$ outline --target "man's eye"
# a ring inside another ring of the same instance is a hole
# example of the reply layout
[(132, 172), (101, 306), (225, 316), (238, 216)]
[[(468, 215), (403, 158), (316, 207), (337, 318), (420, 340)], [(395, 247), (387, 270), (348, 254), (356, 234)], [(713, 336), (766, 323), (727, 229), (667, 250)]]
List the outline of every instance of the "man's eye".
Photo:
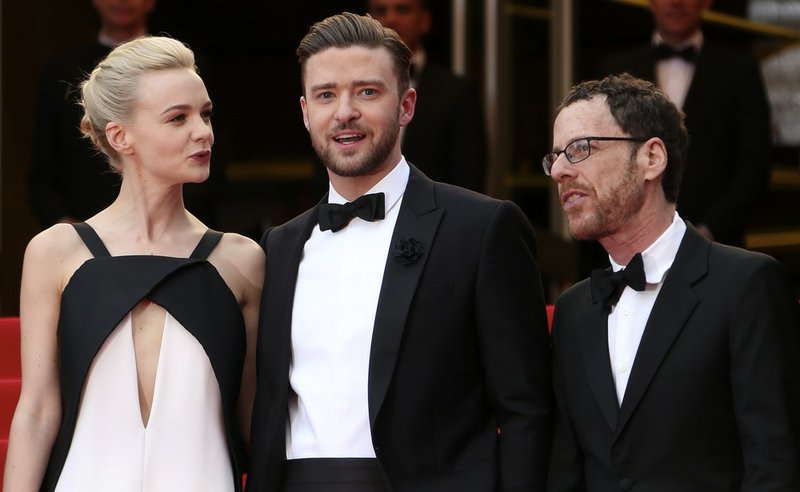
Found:
[(587, 153), (590, 149), (590, 144), (587, 140), (583, 140), (573, 143), (569, 148), (572, 154), (578, 154), (578, 155)]
[(362, 91), (363, 94), (367, 96), (372, 96), (377, 94), (377, 90), (376, 89), (368, 88)]

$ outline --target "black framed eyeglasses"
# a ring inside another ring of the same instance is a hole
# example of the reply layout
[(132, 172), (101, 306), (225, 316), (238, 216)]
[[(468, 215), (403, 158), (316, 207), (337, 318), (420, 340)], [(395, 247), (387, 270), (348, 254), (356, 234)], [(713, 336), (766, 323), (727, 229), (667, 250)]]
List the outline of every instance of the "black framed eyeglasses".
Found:
[(624, 141), (643, 142), (647, 139), (629, 137), (587, 136), (571, 141), (563, 150), (546, 154), (542, 161), (543, 170), (547, 176), (550, 176), (552, 168), (559, 155), (563, 153), (569, 162), (573, 164), (580, 162), (588, 158), (591, 154), (591, 141)]

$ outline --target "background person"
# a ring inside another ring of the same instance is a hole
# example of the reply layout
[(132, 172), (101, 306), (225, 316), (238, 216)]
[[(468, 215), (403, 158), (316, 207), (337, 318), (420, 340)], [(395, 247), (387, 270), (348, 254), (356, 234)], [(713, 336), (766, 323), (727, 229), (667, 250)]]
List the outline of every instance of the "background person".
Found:
[(690, 138), (686, 167), (680, 196), (677, 205), (682, 217), (696, 225), (697, 230), (707, 238), (727, 244), (742, 246), (749, 214), (767, 188), (771, 162), (771, 127), (768, 101), (759, 65), (754, 59), (707, 39), (701, 29), (702, 15), (712, 4), (712, 0), (649, 0), (655, 27), (650, 43), (613, 56), (601, 63), (601, 75), (626, 72), (655, 83), (686, 116), (685, 122)]
[(411, 67), (411, 85), (418, 93), (414, 119), (403, 131), (402, 142), (404, 154), (410, 161), (432, 179), (468, 188), (477, 191), (485, 191), (488, 156), (486, 131), (480, 93), (470, 81), (454, 74), (446, 67), (439, 65), (429, 58), (422, 41), (433, 25), (432, 15), (427, 0), (368, 0), (368, 12), (384, 26), (395, 30), (403, 41), (412, 50)]

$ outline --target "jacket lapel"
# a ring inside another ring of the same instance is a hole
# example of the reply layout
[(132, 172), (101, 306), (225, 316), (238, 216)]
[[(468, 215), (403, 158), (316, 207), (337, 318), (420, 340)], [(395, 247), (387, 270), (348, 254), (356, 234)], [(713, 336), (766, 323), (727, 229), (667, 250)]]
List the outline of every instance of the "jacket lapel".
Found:
[[(698, 54), (698, 58), (695, 64), (695, 70), (688, 88), (682, 109), (688, 118), (698, 111), (699, 107), (702, 105), (703, 95), (712, 93), (716, 90), (714, 86), (710, 85), (713, 81), (713, 74), (717, 67), (713, 67), (713, 53), (709, 54), (709, 48), (706, 42)], [(711, 63), (712, 67), (708, 67)]]
[(666, 278), (650, 315), (635, 358), (631, 374), (622, 403), (617, 431), (618, 437), (632, 415), (665, 357), (685, 325), (687, 320), (698, 304), (698, 299), (691, 286), (707, 273), (707, 260), (710, 243), (702, 237), (691, 225), (687, 223), (687, 230), (672, 266)]
[(613, 431), (616, 427), (619, 409), (611, 368), (608, 346), (607, 328), (608, 316), (601, 303), (593, 303), (587, 298), (587, 308), (577, 321), (575, 326), (584, 327), (580, 337), (588, 382), (600, 409), (609, 426)]
[[(418, 284), (431, 250), (444, 210), (436, 206), (434, 192), (434, 183), (411, 165), (411, 172), (402, 202), (387, 258), (381, 291), (378, 302), (370, 352), (368, 392), (370, 424), (374, 427), (377, 415), (386, 395), (393, 373), (409, 310)], [(397, 261), (394, 254), (394, 246), (399, 242), (413, 237), (423, 245), (423, 253), (419, 260), (410, 264), (403, 264)]]

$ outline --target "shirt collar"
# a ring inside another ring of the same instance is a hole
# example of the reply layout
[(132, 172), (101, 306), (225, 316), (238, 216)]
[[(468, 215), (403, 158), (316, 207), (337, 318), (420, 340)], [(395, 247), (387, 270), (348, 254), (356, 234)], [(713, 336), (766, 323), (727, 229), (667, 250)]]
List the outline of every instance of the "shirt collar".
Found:
[[(663, 281), (674, 260), (687, 228), (685, 223), (676, 211), (673, 216), (673, 220), (669, 227), (663, 232), (655, 242), (642, 252), (642, 256), (645, 274), (648, 284), (657, 284)], [(624, 267), (617, 263), (609, 256), (612, 269), (616, 272)]]
[[(403, 195), (407, 185), (411, 169), (402, 155), (400, 160), (393, 170), (371, 188), (366, 194), (377, 193), (384, 193), (385, 197), (385, 212), (388, 214), (399, 201)], [(348, 201), (336, 191), (331, 183), (329, 183), (328, 203), (344, 204)]]
[(678, 50), (691, 46), (693, 46), (699, 52), (703, 45), (704, 40), (702, 32), (699, 29), (687, 39), (677, 45), (671, 45), (665, 41), (657, 31), (653, 33), (652, 40), (652, 45), (657, 46), (661, 44), (667, 44)]

